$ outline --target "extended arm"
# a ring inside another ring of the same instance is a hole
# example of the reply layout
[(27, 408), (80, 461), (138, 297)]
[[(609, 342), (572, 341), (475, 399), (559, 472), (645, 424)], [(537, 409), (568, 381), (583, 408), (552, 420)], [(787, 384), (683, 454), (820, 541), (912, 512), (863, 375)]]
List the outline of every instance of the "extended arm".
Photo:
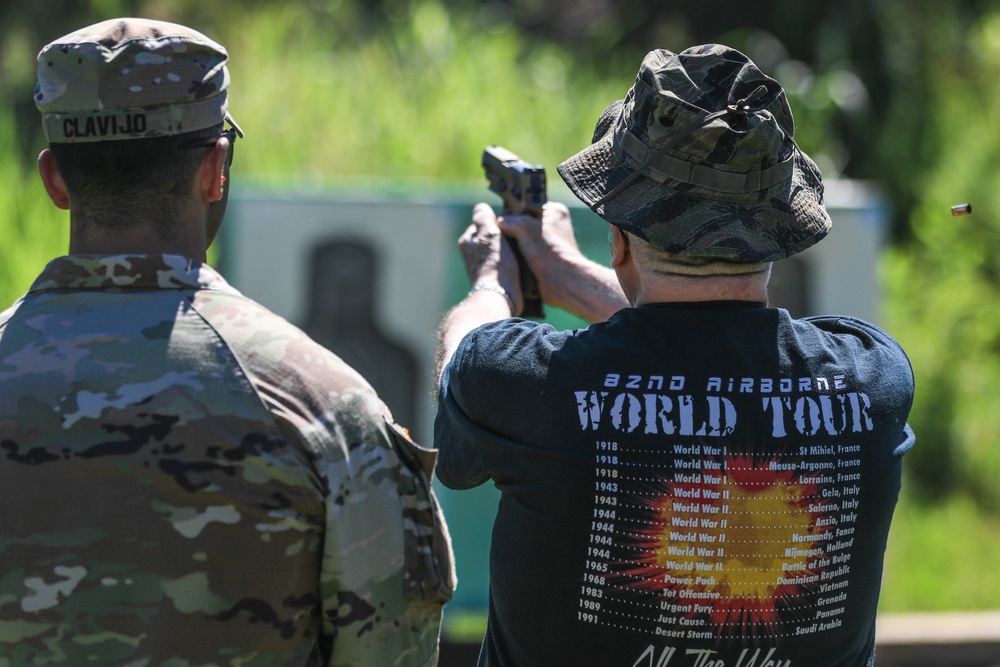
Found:
[(446, 315), (439, 330), (437, 364), (438, 379), (465, 335), (480, 325), (519, 314), (523, 303), (519, 286), (517, 265), (512, 251), (502, 236), (516, 238), (526, 261), (538, 279), (541, 294), (546, 303), (566, 310), (590, 322), (603, 321), (618, 310), (629, 305), (613, 270), (591, 261), (581, 253), (576, 242), (568, 209), (564, 205), (552, 203), (545, 206), (542, 219), (528, 215), (496, 217), (491, 207), (482, 203), (475, 206), (472, 224), (458, 241), (473, 288), (469, 295)]
[(501, 217), (499, 225), (504, 234), (516, 239), (525, 259), (538, 279), (541, 295), (546, 303), (563, 309), (591, 323), (603, 321), (622, 308), (629, 306), (615, 273), (611, 268), (593, 262), (581, 253), (576, 241), (568, 208), (564, 204), (550, 203), (545, 206), (542, 219), (526, 215)]

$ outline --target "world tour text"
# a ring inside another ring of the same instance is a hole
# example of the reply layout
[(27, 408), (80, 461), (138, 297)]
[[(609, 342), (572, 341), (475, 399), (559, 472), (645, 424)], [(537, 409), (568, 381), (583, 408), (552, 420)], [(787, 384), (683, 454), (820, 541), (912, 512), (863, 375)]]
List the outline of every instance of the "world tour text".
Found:
[[(723, 437), (734, 434), (738, 426), (739, 418), (734, 402), (724, 396), (668, 395), (660, 393), (590, 391), (574, 391), (581, 430), (595, 431), (602, 427), (609, 427), (619, 432), (665, 435)], [(746, 405), (752, 406), (756, 402), (757, 408), (741, 406), (742, 410), (757, 410), (755, 417), (769, 420), (772, 438), (781, 438), (790, 435), (812, 436), (821, 434), (834, 435), (874, 431), (874, 423), (870, 415), (872, 404), (868, 395), (861, 392), (844, 393), (797, 396), (762, 396)]]

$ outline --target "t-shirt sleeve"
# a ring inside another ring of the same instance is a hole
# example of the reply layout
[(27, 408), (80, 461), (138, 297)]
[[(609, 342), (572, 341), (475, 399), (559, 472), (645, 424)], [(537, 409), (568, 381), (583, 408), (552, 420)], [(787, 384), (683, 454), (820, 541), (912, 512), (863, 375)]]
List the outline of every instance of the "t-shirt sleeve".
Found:
[[(908, 414), (912, 406), (915, 384), (912, 366), (902, 346), (888, 333), (874, 324), (853, 317), (814, 317), (803, 320), (824, 330), (829, 336), (827, 345), (843, 345), (850, 349), (857, 359), (855, 365), (863, 375), (861, 380), (874, 403), (885, 406), (889, 413), (904, 415)], [(896, 426), (898, 430), (898, 443), (893, 451), (896, 458), (901, 457), (913, 447), (916, 438), (908, 423), (900, 419)]]
[(456, 360), (463, 351), (460, 347), (455, 358), (444, 370), (440, 382), (437, 413), (434, 428), (435, 445), (440, 451), (436, 476), (447, 487), (454, 489), (466, 489), (476, 487), (489, 479), (489, 472), (485, 465), (479, 437), (482, 427), (474, 423), (466, 412), (456, 391), (458, 383), (453, 381), (460, 373), (461, 362)]
[(485, 325), (469, 333), (460, 344), (453, 358), (443, 371), (438, 393), (438, 407), (434, 428), (434, 442), (439, 451), (437, 477), (446, 486), (453, 489), (467, 489), (480, 485), (492, 477), (509, 452), (519, 449), (518, 440), (510, 432), (512, 427), (523, 419), (519, 414), (519, 404), (530, 400), (534, 392), (544, 384), (552, 352), (562, 345), (569, 332), (557, 332), (552, 326), (519, 319), (508, 319)]

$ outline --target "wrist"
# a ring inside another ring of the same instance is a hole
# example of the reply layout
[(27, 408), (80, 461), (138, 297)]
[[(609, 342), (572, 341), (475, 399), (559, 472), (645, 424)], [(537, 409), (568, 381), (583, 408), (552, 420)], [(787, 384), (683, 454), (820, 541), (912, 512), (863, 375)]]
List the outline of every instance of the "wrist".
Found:
[(512, 315), (516, 312), (513, 300), (509, 293), (497, 282), (489, 281), (477, 281), (470, 290), (466, 296), (470, 296), (477, 292), (484, 291), (498, 294), (504, 298)]

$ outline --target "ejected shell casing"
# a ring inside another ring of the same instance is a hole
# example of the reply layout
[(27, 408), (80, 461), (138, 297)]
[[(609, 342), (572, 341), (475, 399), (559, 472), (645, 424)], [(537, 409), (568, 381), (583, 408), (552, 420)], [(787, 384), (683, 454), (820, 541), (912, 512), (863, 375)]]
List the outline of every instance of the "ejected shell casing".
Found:
[(951, 207), (951, 212), (953, 216), (957, 216), (964, 215), (972, 213), (972, 208), (971, 204), (967, 203), (956, 205)]

